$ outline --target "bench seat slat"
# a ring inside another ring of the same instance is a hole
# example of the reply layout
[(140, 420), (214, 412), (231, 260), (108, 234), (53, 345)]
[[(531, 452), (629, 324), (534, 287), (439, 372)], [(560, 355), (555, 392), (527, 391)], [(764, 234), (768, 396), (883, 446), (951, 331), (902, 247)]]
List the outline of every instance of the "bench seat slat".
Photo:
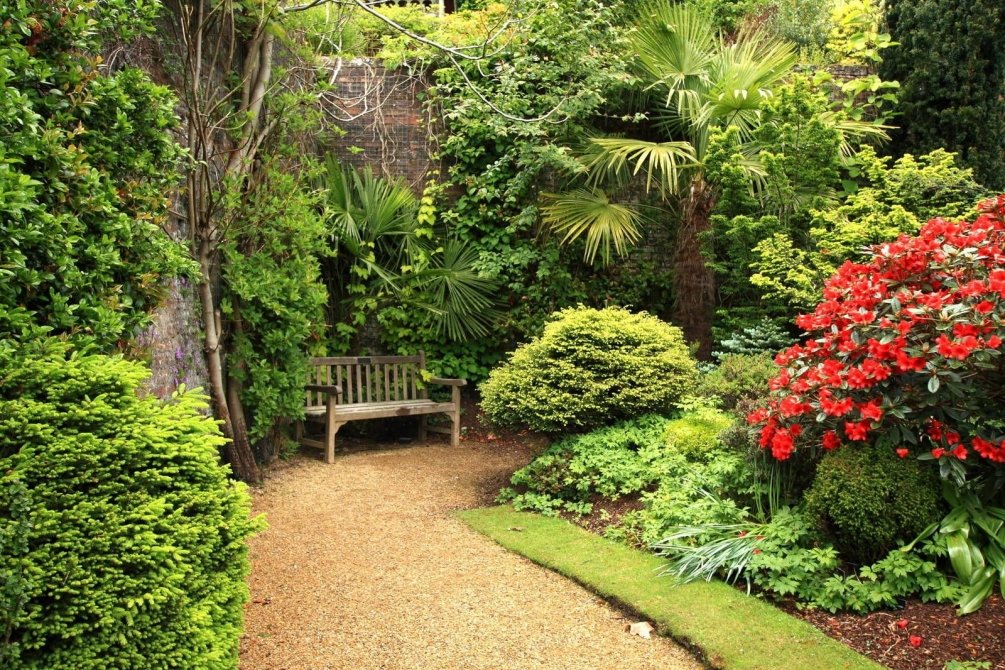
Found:
[[(391, 403), (363, 403), (352, 405), (341, 405), (336, 407), (335, 416), (340, 419), (351, 420), (369, 418), (385, 418), (399, 416), (408, 416), (431, 413), (450, 412), (454, 409), (453, 403), (441, 403), (419, 400), (417, 401), (402, 401)], [(325, 406), (313, 406), (305, 409), (305, 413), (308, 417), (324, 420), (326, 412)]]

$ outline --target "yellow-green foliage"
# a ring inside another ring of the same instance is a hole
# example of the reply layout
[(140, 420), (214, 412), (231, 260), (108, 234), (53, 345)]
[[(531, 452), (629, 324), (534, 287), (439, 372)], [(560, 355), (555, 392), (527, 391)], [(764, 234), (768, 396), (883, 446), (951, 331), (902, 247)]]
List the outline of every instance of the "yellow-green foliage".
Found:
[(481, 386), (483, 411), (492, 422), (503, 426), (528, 427), (543, 432), (584, 431), (651, 412), (669, 411), (696, 382), (697, 366), (679, 329), (645, 313), (634, 314), (623, 308), (613, 307), (601, 310), (579, 307), (559, 311), (546, 326), (542, 336), (518, 348), (504, 364), (491, 372), (487, 381)]
[(855, 64), (873, 64), (882, 60), (879, 52), (892, 45), (890, 35), (882, 32), (883, 12), (880, 3), (875, 0), (838, 0), (834, 3), (831, 13), (832, 26), (827, 41), (827, 51), (838, 63)]
[(245, 540), (259, 525), (249, 517), (249, 498), (243, 485), (228, 480), (228, 470), (219, 464), (218, 449), (225, 443), (214, 421), (205, 414), (206, 400), (198, 393), (180, 392), (167, 403), (136, 392), (148, 372), (142, 365), (114, 357), (70, 353), (66, 345), (45, 344), (29, 352), (0, 349), (0, 666), (8, 670), (35, 668), (58, 670), (168, 668), (205, 669), (236, 668), (249, 562)]
[[(325, 4), (303, 12), (294, 13), (287, 20), (287, 27), (300, 32), (308, 43), (319, 53), (350, 58), (364, 56), (376, 56), (389, 65), (396, 66), (406, 61), (428, 58), (436, 55), (436, 48), (418, 43), (383, 20), (354, 6)], [(442, 16), (418, 5), (380, 7), (376, 10), (380, 15), (411, 32), (447, 46), (466, 46), (485, 41), (492, 36), (503, 41), (513, 35), (513, 29), (497, 35), (498, 30), (513, 13), (513, 9), (501, 3), (488, 3), (485, 7), (475, 10), (464, 10)]]
[(766, 297), (782, 299), (798, 310), (812, 310), (820, 298), (824, 281), (846, 260), (859, 260), (868, 246), (896, 239), (901, 234), (914, 234), (930, 217), (941, 216), (950, 219), (965, 216), (974, 202), (988, 193), (974, 181), (972, 171), (959, 166), (954, 155), (940, 149), (919, 157), (905, 155), (890, 165), (890, 159), (877, 156), (873, 149), (865, 148), (858, 154), (856, 161), (866, 185), (851, 194), (840, 205), (812, 211), (808, 246), (791, 233), (778, 233), (761, 241), (754, 249), (756, 259), (750, 265), (756, 272), (749, 281), (761, 289)]
[(669, 423), (666, 430), (666, 439), (669, 447), (692, 459), (701, 459), (707, 456), (709, 452), (717, 446), (717, 438), (720, 433), (730, 427), (734, 419), (729, 415), (713, 408), (700, 408), (689, 412), (684, 416)]
[(702, 375), (698, 395), (718, 398), (723, 408), (729, 410), (734, 410), (741, 401), (753, 399), (767, 394), (769, 381), (778, 374), (778, 367), (774, 362), (771, 353), (764, 352), (748, 355), (740, 354), (725, 354), (720, 357), (718, 366)]

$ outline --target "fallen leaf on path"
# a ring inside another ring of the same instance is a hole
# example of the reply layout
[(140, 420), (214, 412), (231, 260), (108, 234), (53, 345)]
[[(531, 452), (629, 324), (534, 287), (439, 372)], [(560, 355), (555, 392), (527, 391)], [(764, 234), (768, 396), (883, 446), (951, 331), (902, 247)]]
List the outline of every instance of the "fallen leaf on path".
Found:
[(508, 530), (512, 531), (521, 532), (525, 529), (522, 527), (509, 527)]
[(648, 622), (638, 622), (630, 625), (629, 630), (630, 634), (637, 635), (645, 639), (650, 639), (652, 631), (656, 629)]

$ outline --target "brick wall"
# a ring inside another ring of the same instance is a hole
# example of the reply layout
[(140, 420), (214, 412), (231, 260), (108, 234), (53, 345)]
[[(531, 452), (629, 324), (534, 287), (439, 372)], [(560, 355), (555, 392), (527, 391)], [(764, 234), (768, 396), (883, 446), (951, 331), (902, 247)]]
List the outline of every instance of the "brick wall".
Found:
[(421, 192), (428, 172), (439, 166), (430, 156), (435, 150), (420, 97), (426, 88), (422, 77), (402, 69), (389, 69), (372, 59), (357, 59), (339, 64), (333, 63), (334, 91), (326, 100), (327, 110), (345, 134), (330, 147), (331, 151), (342, 160), (356, 167), (370, 166), (375, 172), (384, 176), (404, 178), (416, 192)]

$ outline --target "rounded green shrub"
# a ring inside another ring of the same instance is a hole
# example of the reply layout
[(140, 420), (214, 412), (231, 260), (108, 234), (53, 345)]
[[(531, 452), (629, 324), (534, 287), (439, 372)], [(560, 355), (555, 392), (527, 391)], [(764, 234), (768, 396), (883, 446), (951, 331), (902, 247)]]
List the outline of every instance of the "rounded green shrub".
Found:
[(752, 355), (726, 354), (721, 357), (717, 366), (710, 371), (703, 374), (698, 387), (698, 394), (707, 397), (717, 397), (725, 410), (734, 410), (745, 401), (756, 400), (768, 394), (768, 382), (778, 374), (778, 367), (769, 353), (764, 352)]
[(678, 418), (668, 422), (665, 437), (667, 447), (684, 455), (690, 460), (703, 460), (718, 448), (718, 436), (733, 424), (733, 418), (724, 412), (708, 407), (695, 407)]
[(895, 548), (910, 541), (929, 525), (942, 517), (940, 488), (937, 474), (914, 459), (900, 459), (890, 447), (864, 446), (846, 447), (827, 454), (819, 463), (814, 481), (805, 494), (805, 502), (808, 512), (820, 519), (843, 558), (856, 562), (871, 563)]
[(246, 540), (259, 526), (249, 515), (249, 498), (243, 485), (229, 480), (227, 468), (219, 463), (219, 448), (225, 443), (200, 394), (182, 391), (166, 402), (136, 393), (148, 373), (145, 366), (116, 357), (72, 353), (66, 345), (47, 343), (26, 349), (0, 348), (0, 667), (58, 670), (164, 668), (236, 669), (248, 568)]
[(557, 312), (546, 326), (542, 336), (518, 348), (503, 365), (493, 370), (481, 387), (483, 412), (497, 426), (528, 427), (542, 432), (583, 431), (653, 412), (667, 412), (696, 384), (697, 366), (679, 329), (645, 313), (632, 313), (623, 308), (613, 307), (600, 310), (578, 307)]

